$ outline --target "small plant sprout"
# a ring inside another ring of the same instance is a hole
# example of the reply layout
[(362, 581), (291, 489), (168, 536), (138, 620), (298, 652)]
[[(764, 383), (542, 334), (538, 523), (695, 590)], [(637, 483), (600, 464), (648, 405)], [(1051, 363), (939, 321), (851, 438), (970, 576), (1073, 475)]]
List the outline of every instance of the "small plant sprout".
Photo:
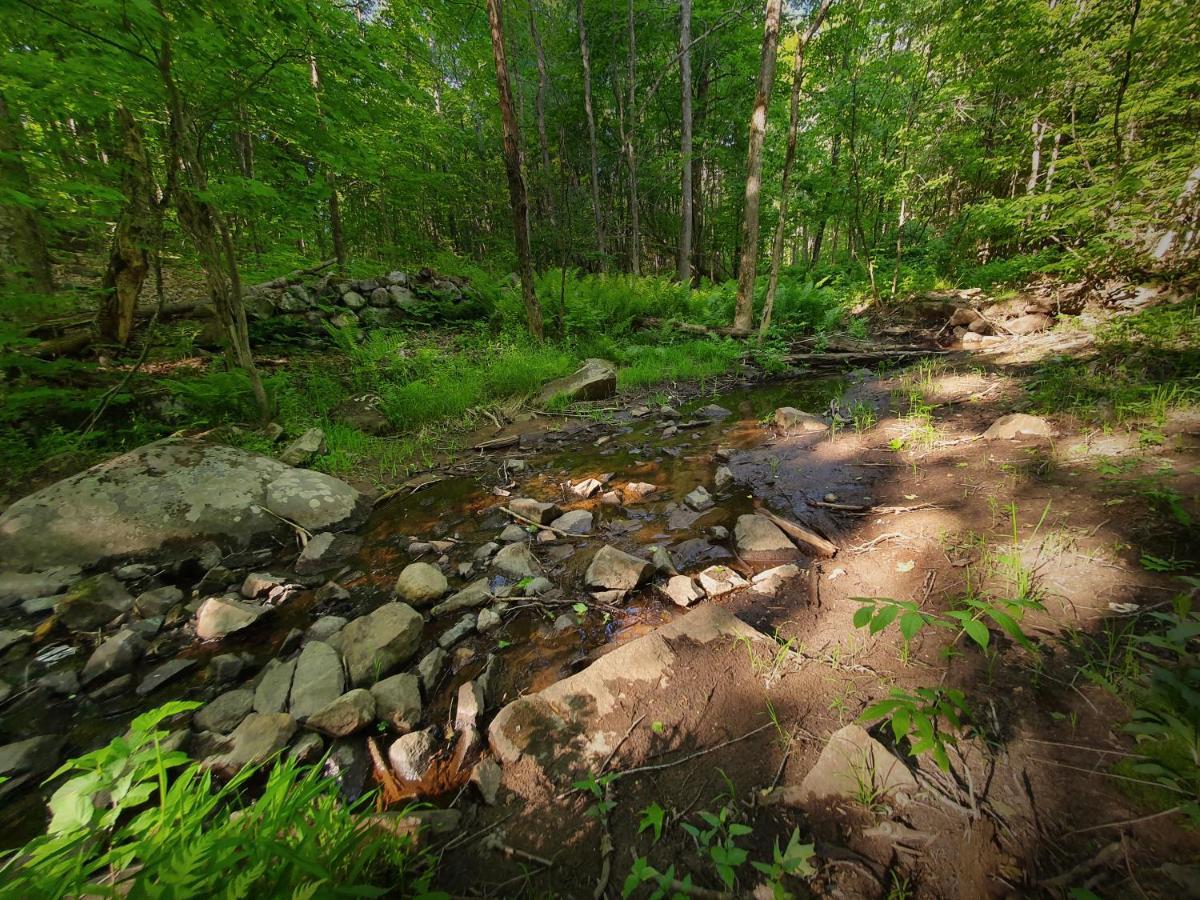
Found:
[(648, 830), (653, 830), (653, 840), (656, 844), (661, 838), (666, 818), (666, 812), (662, 806), (656, 802), (653, 802), (642, 811), (638, 831), (639, 835)]

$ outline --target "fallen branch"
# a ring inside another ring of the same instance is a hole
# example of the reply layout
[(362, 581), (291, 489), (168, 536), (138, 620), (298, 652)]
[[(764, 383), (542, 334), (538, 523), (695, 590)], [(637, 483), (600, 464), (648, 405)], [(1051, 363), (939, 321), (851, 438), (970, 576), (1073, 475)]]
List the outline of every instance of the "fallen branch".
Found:
[(938, 349), (914, 349), (907, 349), (856, 351), (832, 351), (791, 354), (784, 357), (784, 362), (791, 364), (799, 363), (822, 364), (839, 364), (855, 362), (868, 362), (877, 360), (921, 356), (947, 355), (950, 351)]
[(479, 443), (473, 446), (472, 449), (480, 451), (486, 451), (506, 448), (517, 445), (520, 439), (518, 435), (490, 439)]
[(540, 523), (536, 521), (523, 516), (506, 507), (500, 507), (501, 511), (518, 520), (525, 523), (570, 539), (583, 539), (588, 537), (588, 535), (574, 534), (554, 527), (550, 525)]
[(760, 514), (767, 518), (794, 540), (803, 544), (810, 548), (817, 557), (827, 558), (835, 556), (838, 551), (838, 547), (817, 533), (772, 512), (756, 500), (754, 505)]

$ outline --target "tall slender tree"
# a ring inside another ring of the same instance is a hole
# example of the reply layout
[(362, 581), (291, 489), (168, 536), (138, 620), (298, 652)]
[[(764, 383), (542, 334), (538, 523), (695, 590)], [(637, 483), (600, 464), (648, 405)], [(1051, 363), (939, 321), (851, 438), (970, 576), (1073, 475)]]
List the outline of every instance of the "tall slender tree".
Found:
[(577, 0), (577, 22), (582, 60), (584, 104), (587, 126), (590, 161), (590, 185), (597, 246), (601, 269), (606, 267), (607, 252), (600, 197), (598, 155), (596, 130), (592, 96), (592, 82), (590, 54), (584, 11), (584, 0)]
[(692, 8), (691, 0), (681, 0), (680, 21), (681, 139), (680, 165), (681, 175), (680, 236), (678, 254), (678, 275), (680, 282), (686, 286), (691, 282), (691, 263), (693, 232), (693, 178), (692, 163), (693, 125), (692, 102), (691, 41)]
[(38, 293), (49, 293), (54, 290), (51, 262), (39, 213), (33, 205), (32, 183), (22, 155), (21, 124), (8, 105), (4, 95), (0, 92), (0, 189), (9, 188), (11, 199), (4, 199), (0, 193), (0, 234), (17, 275), (29, 288)]

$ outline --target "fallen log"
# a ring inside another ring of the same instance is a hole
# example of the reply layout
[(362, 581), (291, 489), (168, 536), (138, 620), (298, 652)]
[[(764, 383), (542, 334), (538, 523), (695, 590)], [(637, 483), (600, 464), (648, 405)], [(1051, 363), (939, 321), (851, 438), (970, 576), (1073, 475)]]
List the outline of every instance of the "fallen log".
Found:
[(511, 447), (519, 443), (520, 437), (516, 435), (495, 438), (483, 441), (474, 445), (472, 449), (483, 452)]
[(843, 351), (800, 353), (785, 356), (784, 361), (791, 364), (800, 363), (819, 364), (836, 364), (870, 362), (879, 360), (909, 357), (947, 355), (952, 351), (937, 349), (911, 348), (891, 349), (865, 351)]
[(829, 558), (835, 556), (838, 551), (838, 547), (824, 537), (809, 529), (774, 513), (765, 507), (761, 502), (756, 500), (753, 504), (759, 513), (771, 521), (793, 540), (803, 544), (811, 550), (813, 555), (823, 558)]

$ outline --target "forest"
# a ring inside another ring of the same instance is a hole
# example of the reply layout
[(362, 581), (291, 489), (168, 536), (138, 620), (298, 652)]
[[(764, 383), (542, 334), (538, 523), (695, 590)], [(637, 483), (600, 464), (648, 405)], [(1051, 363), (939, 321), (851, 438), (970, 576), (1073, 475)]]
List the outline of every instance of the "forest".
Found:
[(212, 0), (0, 0), (0, 897), (131, 896), (980, 897), (1175, 897), (1200, 892), (1200, 21), (1186, 0)]

